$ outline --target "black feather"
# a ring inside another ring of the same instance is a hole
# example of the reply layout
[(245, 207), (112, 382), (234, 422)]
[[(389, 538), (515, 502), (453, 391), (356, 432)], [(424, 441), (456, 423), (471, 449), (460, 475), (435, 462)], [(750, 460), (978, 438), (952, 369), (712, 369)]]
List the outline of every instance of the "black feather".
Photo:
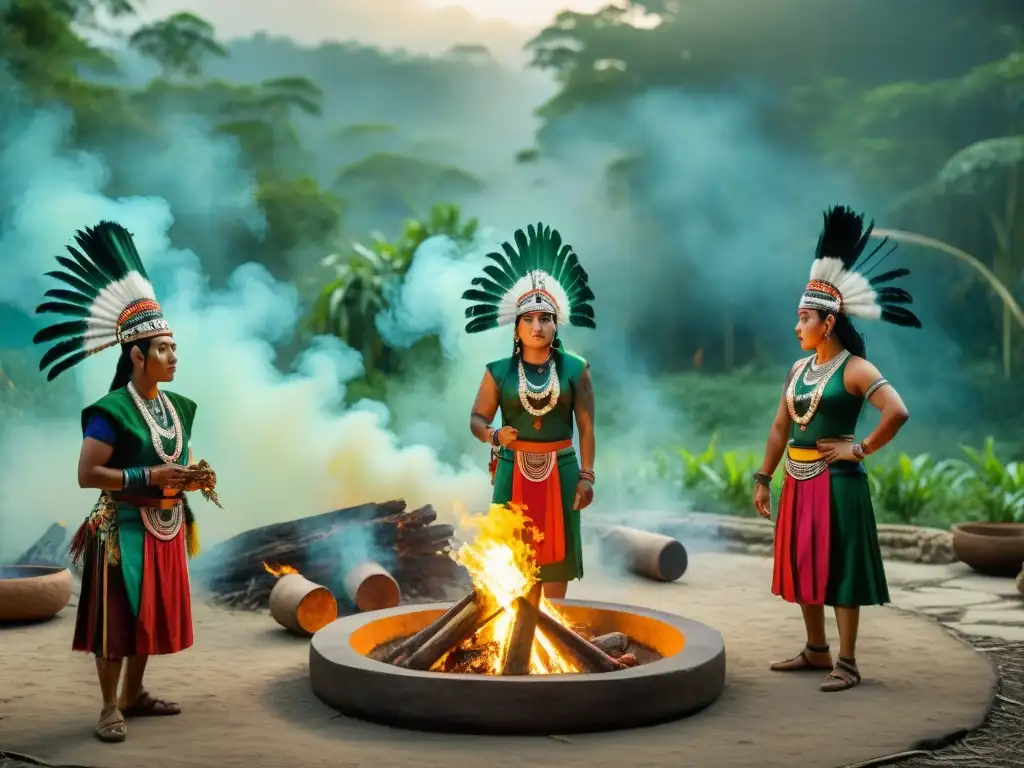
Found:
[(75, 292), (62, 289), (48, 289), (43, 296), (62, 300), (72, 304), (88, 308), (92, 303), (92, 299)]
[(876, 294), (879, 305), (892, 304), (908, 304), (913, 303), (913, 299), (910, 293), (902, 288), (889, 286), (877, 290)]
[(85, 320), (71, 321), (56, 323), (40, 330), (33, 336), (33, 343), (39, 344), (78, 335), (79, 336), (84, 335), (88, 330), (89, 325)]
[(827, 210), (823, 216), (824, 222), (815, 253), (816, 258), (839, 258), (846, 268), (851, 270), (866, 246), (870, 235), (870, 226), (865, 232), (864, 217), (845, 206), (837, 205)]
[(581, 315), (576, 312), (570, 313), (570, 323), (575, 326), (580, 327), (584, 327), (593, 329), (596, 328), (596, 323), (592, 318)]
[(87, 318), (90, 316), (88, 308), (64, 302), (45, 302), (36, 307), (36, 313), (52, 313), (65, 315), (75, 317)]
[(65, 248), (72, 256), (74, 260), (69, 260), (64, 257), (59, 257), (58, 261), (70, 269), (69, 263), (77, 265), (78, 269), (88, 274), (87, 281), (96, 288), (94, 289), (98, 292), (109, 283), (109, 279), (97, 267), (92, 261), (79, 251), (70, 245)]
[(46, 351), (40, 361), (39, 366), (39, 370), (44, 370), (53, 363), (66, 355), (73, 353), (83, 348), (82, 338), (72, 338), (57, 343)]
[(887, 306), (882, 308), (881, 319), (892, 324), (904, 327), (922, 328), (922, 324), (915, 314), (909, 310), (903, 307), (893, 306)]
[(465, 318), (482, 317), (497, 317), (498, 311), (496, 306), (485, 304), (476, 304), (468, 307), (465, 311)]
[(46, 273), (46, 276), (51, 277), (60, 281), (83, 294), (84, 297), (94, 298), (99, 292), (86, 282), (75, 276), (58, 271), (51, 271)]
[(47, 380), (52, 381), (59, 375), (77, 364), (88, 357), (90, 352), (83, 350), (71, 355), (55, 365), (51, 368), (47, 375)]
[(910, 275), (910, 270), (905, 268), (898, 268), (886, 272), (874, 277), (869, 281), (872, 286), (876, 286), (897, 279)]

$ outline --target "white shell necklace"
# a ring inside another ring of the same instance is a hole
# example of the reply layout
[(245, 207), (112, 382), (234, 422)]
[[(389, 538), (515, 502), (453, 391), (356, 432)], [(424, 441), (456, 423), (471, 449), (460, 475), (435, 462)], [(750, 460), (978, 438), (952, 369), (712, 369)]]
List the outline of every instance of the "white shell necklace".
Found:
[[(153, 447), (159, 458), (165, 463), (175, 463), (180, 458), (183, 447), (183, 432), (178, 415), (171, 402), (163, 393), (158, 391), (157, 396), (163, 408), (170, 418), (170, 427), (165, 429), (158, 423), (146, 404), (145, 400), (134, 387), (133, 383), (128, 382), (127, 389), (137, 409), (141, 414), (149, 429)], [(175, 440), (175, 449), (170, 455), (163, 448), (162, 439)]]
[[(546, 384), (540, 387), (534, 387), (527, 379), (524, 365), (521, 359), (518, 365), (518, 372), (519, 384), (518, 391), (520, 402), (525, 411), (535, 417), (543, 417), (552, 411), (557, 404), (560, 396), (560, 385), (553, 357), (548, 364), (548, 378)], [(539, 409), (534, 407), (530, 402), (531, 399), (540, 401), (548, 398), (547, 403)]]

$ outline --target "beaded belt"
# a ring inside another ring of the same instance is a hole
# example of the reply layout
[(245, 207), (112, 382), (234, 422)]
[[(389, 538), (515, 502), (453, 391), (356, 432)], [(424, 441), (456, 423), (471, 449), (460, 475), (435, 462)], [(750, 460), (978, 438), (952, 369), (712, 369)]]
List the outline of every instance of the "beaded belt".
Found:
[(533, 482), (543, 482), (547, 480), (557, 463), (558, 456), (573, 449), (571, 440), (547, 442), (517, 441), (512, 442), (508, 447), (515, 453), (515, 460), (523, 477)]
[(828, 467), (817, 448), (804, 448), (790, 445), (787, 449), (785, 460), (785, 469), (788, 475), (799, 481), (812, 479), (825, 471)]
[(180, 502), (171, 508), (149, 507), (140, 507), (140, 514), (142, 522), (147, 532), (160, 541), (169, 541), (177, 537), (184, 523), (184, 504)]

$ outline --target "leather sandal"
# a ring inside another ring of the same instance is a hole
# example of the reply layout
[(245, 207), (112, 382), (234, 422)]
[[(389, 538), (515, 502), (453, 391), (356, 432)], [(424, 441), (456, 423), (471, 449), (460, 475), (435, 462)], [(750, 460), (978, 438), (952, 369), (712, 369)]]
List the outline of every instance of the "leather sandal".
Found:
[[(785, 672), (806, 671), (819, 671), (833, 668), (829, 645), (815, 646), (807, 644), (800, 654), (791, 659), (772, 663), (769, 667), (771, 671)], [(828, 664), (821, 664), (815, 663), (810, 659), (809, 654), (829, 655)]]
[(839, 657), (833, 670), (819, 688), (824, 692), (837, 692), (847, 690), (861, 684), (861, 677), (855, 659)]
[(178, 715), (182, 711), (179, 704), (156, 697), (143, 689), (133, 702), (122, 710), (124, 718), (141, 717), (164, 716)]
[(114, 706), (101, 712), (100, 719), (94, 731), (97, 738), (106, 743), (118, 743), (126, 741), (127, 731), (124, 716), (118, 707)]

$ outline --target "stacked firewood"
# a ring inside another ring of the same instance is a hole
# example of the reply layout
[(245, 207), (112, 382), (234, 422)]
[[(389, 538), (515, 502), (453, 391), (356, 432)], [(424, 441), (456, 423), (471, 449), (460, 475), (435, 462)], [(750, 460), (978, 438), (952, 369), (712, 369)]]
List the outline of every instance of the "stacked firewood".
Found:
[[(614, 633), (590, 640), (578, 629), (566, 625), (540, 608), (541, 587), (539, 583), (513, 602), (514, 618), (507, 651), (503, 657), (499, 675), (529, 675), (531, 654), (538, 628), (542, 629), (558, 647), (572, 658), (580, 672), (601, 673), (620, 670), (638, 664), (634, 655), (624, 653), (631, 641), (623, 633)], [(430, 670), (450, 652), (458, 653), (460, 646), (503, 612), (504, 608), (495, 609), (473, 589), (426, 627), (378, 655), (379, 660), (405, 668), (423, 671)], [(466, 652), (466, 662), (459, 671), (473, 671), (472, 658), (474, 648)]]
[(404, 601), (447, 600), (454, 593), (463, 592), (471, 583), (468, 574), (450, 556), (455, 531), (451, 525), (436, 523), (437, 512), (430, 506), (408, 511), (403, 500), (362, 505), (249, 530), (218, 544), (202, 554), (195, 562), (192, 571), (196, 581), (207, 589), (214, 603), (250, 610), (266, 609), (277, 576), (267, 570), (293, 570), (326, 587), (338, 597), (342, 614), (356, 611), (346, 593), (345, 574), (365, 560), (372, 560), (383, 566), (398, 583)]

